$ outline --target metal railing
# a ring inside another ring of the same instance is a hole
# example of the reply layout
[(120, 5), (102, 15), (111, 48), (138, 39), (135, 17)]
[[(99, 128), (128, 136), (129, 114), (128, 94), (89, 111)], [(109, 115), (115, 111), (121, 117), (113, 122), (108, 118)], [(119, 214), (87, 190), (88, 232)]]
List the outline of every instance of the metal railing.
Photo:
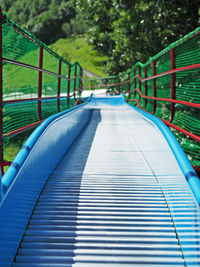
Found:
[[(4, 166), (9, 166), (11, 162), (4, 160), (4, 150), (6, 139), (12, 136), (23, 132), (39, 125), (48, 116), (42, 112), (43, 107), (48, 111), (48, 115), (61, 111), (61, 105), (65, 108), (70, 108), (71, 104), (70, 102), (73, 97), (75, 101), (80, 98), (83, 85), (83, 70), (78, 62), (71, 64), (58, 55), (43, 43), (9, 19), (6, 14), (4, 14), (0, 9), (0, 161), (1, 173), (4, 174)], [(34, 93), (21, 93), (23, 90), (23, 86), (19, 85), (20, 91), (17, 96), (17, 74), (15, 75), (16, 81), (11, 79), (13, 71), (14, 70), (19, 72), (19, 68), (24, 70), (21, 71), (22, 75), (28, 70), (38, 73), (38, 77), (36, 83), (33, 85)], [(44, 75), (48, 75), (48, 77), (54, 77), (53, 88), (53, 93), (43, 96), (43, 89), (45, 85), (43, 77)], [(17, 114), (20, 103), (22, 105), (26, 105), (26, 110), (24, 114), (25, 119), (21, 118), (20, 121), (16, 121), (16, 116), (12, 115), (16, 112)], [(54, 60), (53, 71), (44, 66), (44, 61), (46, 58)], [(34, 61), (34, 65), (30, 63), (31, 53), (38, 56), (38, 66)], [(34, 110), (34, 118), (29, 121), (27, 113), (31, 114), (29, 108)], [(10, 114), (5, 115), (8, 107), (13, 107), (11, 116)], [(30, 44), (31, 49), (27, 50), (27, 43)], [(14, 88), (8, 87), (11, 83), (12, 80), (12, 85), (15, 84)], [(13, 42), (14, 36), (16, 41), (16, 48)], [(50, 104), (54, 104), (51, 112), (50, 110)], [(25, 56), (27, 62), (24, 61)], [(5, 83), (9, 80), (8, 84)]]
[[(124, 93), (128, 102), (133, 104), (139, 108), (148, 112), (158, 117), (168, 126), (174, 129), (174, 133), (188, 155), (196, 169), (199, 170), (200, 162), (200, 77), (200, 27), (193, 32), (189, 34), (180, 40), (174, 43), (149, 60), (144, 64), (139, 62), (130, 70), (117, 76), (113, 76), (100, 79), (93, 79), (87, 87), (89, 89), (107, 88), (107, 94), (119, 94)], [(196, 150), (192, 151), (193, 146)]]

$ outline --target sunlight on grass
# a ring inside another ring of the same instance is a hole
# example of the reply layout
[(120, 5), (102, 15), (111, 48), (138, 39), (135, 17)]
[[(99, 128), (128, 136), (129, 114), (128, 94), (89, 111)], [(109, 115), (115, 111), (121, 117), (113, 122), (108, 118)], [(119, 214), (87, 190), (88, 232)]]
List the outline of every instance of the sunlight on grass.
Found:
[(103, 77), (106, 75), (105, 68), (105, 64), (108, 59), (107, 57), (103, 56), (102, 56), (88, 44), (85, 37), (80, 37), (78, 38), (61, 39), (56, 42), (50, 46), (50, 48), (70, 62), (73, 62), (78, 61), (81, 65), (81, 66), (87, 70), (92, 72), (101, 77)]

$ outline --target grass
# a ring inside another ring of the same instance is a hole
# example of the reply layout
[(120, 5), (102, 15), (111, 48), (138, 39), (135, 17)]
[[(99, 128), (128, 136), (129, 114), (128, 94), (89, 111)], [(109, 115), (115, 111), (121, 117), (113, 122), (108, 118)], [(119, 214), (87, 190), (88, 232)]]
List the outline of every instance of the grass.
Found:
[(5, 160), (10, 161), (12, 161), (14, 159), (16, 155), (19, 151), (27, 139), (28, 137), (31, 133), (32, 132), (28, 131), (27, 132), (14, 137), (10, 138), (9, 142), (4, 152), (4, 156)]
[[(101, 55), (88, 44), (85, 37), (79, 37), (77, 38), (61, 39), (56, 42), (50, 46), (51, 49), (71, 63), (78, 61), (83, 68), (101, 77), (106, 76), (105, 69), (105, 64), (107, 60), (107, 57)], [(18, 93), (29, 94), (37, 94), (38, 80), (38, 73), (39, 72), (14, 65), (6, 64), (4, 66), (3, 78), (4, 76), (4, 94), (14, 94)], [(39, 48), (26, 53), (19, 58), (18, 57), (18, 61), (31, 65), (38, 66), (39, 62)], [(44, 50), (43, 68), (56, 73), (58, 72), (58, 59), (53, 56)], [(52, 92), (47, 92), (52, 95), (55, 95), (57, 91), (57, 78), (53, 76), (47, 74), (43, 74), (43, 90), (50, 88)], [(62, 64), (62, 75), (68, 75), (68, 65)]]
[(87, 44), (86, 37), (79, 37), (77, 38), (59, 39), (59, 40), (50, 46), (50, 48), (70, 62), (73, 62), (78, 61), (84, 69), (85, 69), (92, 72), (101, 77), (107, 76), (106, 75), (105, 68), (105, 64), (108, 58), (99, 54), (98, 51), (94, 50), (91, 45)]
[[(33, 130), (29, 130), (29, 131), (23, 133), (19, 135), (9, 138), (6, 139), (7, 144), (4, 144), (4, 160), (12, 162), (21, 148), (28, 138), (30, 134), (31, 134)], [(9, 168), (8, 167), (9, 166), (4, 167), (4, 171), (5, 171)]]
[[(94, 73), (99, 76), (105, 76), (105, 63), (107, 58), (99, 55), (97, 51), (93, 49), (86, 41), (85, 37), (77, 37), (79, 38), (61, 39), (51, 45), (51, 49), (71, 63), (77, 61), (87, 70)], [(3, 78), (4, 76), (4, 96), (10, 96), (13, 100), (20, 94), (27, 94), (30, 98), (32, 94), (37, 95), (38, 81), (38, 72), (21, 67), (9, 64), (5, 64), (3, 70), (4, 68)], [(25, 133), (11, 138), (5, 138), (4, 159), (11, 162), (19, 151), (31, 132), (29, 131)], [(43, 93), (50, 95), (55, 95), (57, 91), (57, 85), (58, 79), (55, 77), (47, 74), (43, 74)], [(21, 56), (17, 60), (24, 63), (36, 66), (39, 66), (39, 49), (35, 49)], [(45, 51), (44, 52), (43, 68), (53, 72), (58, 72), (58, 59), (53, 57), (52, 55)], [(10, 125), (14, 128), (13, 123), (21, 127), (22, 122), (25, 122), (25, 115), (22, 114), (22, 120), (18, 121), (13, 118)], [(62, 75), (66, 75), (68, 72), (68, 64), (62, 66)], [(61, 88), (67, 89), (65, 83)], [(5, 123), (5, 127), (9, 125)], [(19, 113), (21, 111), (15, 110)]]
[[(38, 81), (38, 73), (37, 71), (21, 67), (14, 65), (6, 64), (4, 67), (4, 93), (8, 94), (18, 92), (24, 93), (26, 94), (37, 93)], [(48, 52), (44, 51), (43, 68), (53, 72), (58, 73), (58, 66), (59, 62), (57, 58), (55, 58)], [(18, 57), (18, 61), (35, 66), (39, 66), (39, 49), (35, 49), (37, 50), (32, 50), (19, 58)], [(51, 75), (43, 74), (43, 85), (50, 86), (56, 85), (57, 90), (57, 83), (58, 79)], [(66, 67), (63, 68), (66, 73), (61, 73), (65, 76), (68, 71), (68, 66), (66, 63)]]

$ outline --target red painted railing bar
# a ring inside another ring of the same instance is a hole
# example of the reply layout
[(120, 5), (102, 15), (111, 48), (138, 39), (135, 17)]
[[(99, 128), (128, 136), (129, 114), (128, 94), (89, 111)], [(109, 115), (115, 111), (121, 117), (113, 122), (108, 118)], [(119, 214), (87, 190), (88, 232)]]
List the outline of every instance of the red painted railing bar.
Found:
[(43, 122), (45, 120), (41, 120), (41, 121), (36, 122), (32, 124), (26, 126), (12, 131), (4, 134), (3, 136), (6, 137), (12, 136), (23, 132), (27, 130), (35, 127), (39, 124)]
[[(136, 79), (134, 78), (136, 76), (136, 70), (134, 68), (133, 73), (134, 71), (134, 77), (133, 77), (134, 81), (134, 88), (135, 90), (137, 86), (136, 85)], [(136, 91), (134, 94), (134, 97), (136, 97)]]
[(171, 122), (164, 121), (166, 120), (161, 119), (166, 125), (175, 129), (194, 139), (200, 142), (200, 136), (193, 134), (190, 132), (179, 127), (175, 125), (170, 123)]
[[(2, 62), (5, 63), (7, 63), (23, 67), (30, 69), (32, 69), (38, 71), (43, 72), (50, 75), (62, 78), (62, 79), (69, 80), (69, 77), (63, 76), (53, 72), (31, 65), (17, 61), (8, 59), (7, 58), (3, 58)], [(70, 81), (72, 81), (77, 78), (75, 75), (73, 79), (70, 79)], [(78, 78), (82, 79), (81, 77)]]
[(142, 98), (146, 99), (150, 99), (154, 100), (167, 102), (180, 104), (183, 105), (192, 107), (196, 108), (200, 108), (200, 104), (189, 102), (177, 100), (170, 99), (166, 98), (162, 98), (156, 97), (145, 96), (141, 93), (139, 89), (135, 89), (134, 91), (136, 91), (140, 94)]
[[(58, 97), (43, 97), (39, 98), (35, 98), (19, 99), (15, 99), (11, 100), (3, 101), (4, 105), (8, 105), (22, 102), (32, 102), (40, 100), (51, 100), (56, 99), (54, 100), (58, 99)], [(66, 99), (66, 96), (60, 96), (59, 98), (62, 99)]]
[[(171, 99), (176, 99), (176, 89), (175, 87), (176, 75), (177, 74), (173, 73), (171, 75)], [(170, 53), (171, 57), (171, 69), (174, 70), (176, 66), (175, 65), (175, 49), (172, 49)], [(169, 122), (170, 124), (173, 120), (175, 113), (175, 105), (173, 102), (171, 105), (171, 117)]]
[[(131, 95), (131, 87), (130, 82), (128, 82), (128, 91), (129, 95), (128, 93), (128, 98), (130, 101)], [(130, 80), (130, 71), (128, 74), (128, 81), (131, 81)]]
[[(148, 92), (147, 83), (147, 81), (144, 82), (145, 96), (147, 96)], [(147, 69), (145, 66), (144, 71), (144, 78), (147, 78)], [(145, 109), (147, 105), (147, 98), (145, 98), (144, 103), (145, 101)]]
[(82, 99), (77, 99), (74, 105), (75, 108), (78, 104), (80, 101), (80, 104), (83, 103)]
[[(60, 93), (61, 83), (61, 79), (62, 78), (58, 77), (58, 81), (57, 94), (57, 107), (59, 113), (60, 111)], [(60, 59), (59, 61), (58, 74), (61, 75), (62, 62)]]
[[(135, 78), (137, 77), (143, 82), (155, 79), (163, 76), (170, 75), (170, 74), (184, 71), (192, 70), (200, 68), (200, 64), (195, 64), (193, 65), (192, 65), (176, 69), (161, 73), (162, 74), (158, 74), (154, 76), (153, 76), (143, 79), (138, 75), (135, 75), (135, 68), (134, 71), (134, 77), (129, 81), (122, 82), (120, 83), (121, 85), (131, 81), (134, 80), (134, 84), (136, 89), (136, 82)], [(117, 86), (118, 84), (118, 83), (116, 84), (97, 85), (90, 88), (93, 88), (100, 87), (108, 85), (111, 86)], [(85, 88), (87, 88), (86, 86)]]
[[(186, 135), (190, 137), (195, 140), (200, 142), (200, 136), (193, 134), (190, 132), (179, 127), (164, 120), (160, 118), (158, 119), (160, 119), (168, 126), (173, 128), (180, 132), (181, 132)], [(142, 110), (148, 113), (150, 113), (144, 109), (140, 106), (139, 101), (136, 99), (134, 99), (131, 101), (135, 101), (138, 107)]]
[(73, 92), (70, 96), (69, 94), (69, 97), (75, 96), (76, 92), (81, 90), (78, 88), (76, 88), (74, 92), (73, 90)]
[[(141, 76), (141, 68), (139, 64), (138, 69), (138, 74), (140, 78)], [(141, 92), (141, 80), (139, 78), (139, 88)]]
[[(154, 79), (153, 82), (153, 96), (156, 97), (157, 96), (156, 93), (156, 79)], [(155, 77), (156, 73), (156, 62), (154, 59), (153, 64), (153, 74)], [(152, 114), (155, 114), (156, 110), (156, 106), (157, 104), (156, 100), (154, 100), (153, 105), (153, 110)]]
[[(74, 81), (74, 94), (76, 92), (76, 78)], [(75, 64), (75, 77), (77, 74), (77, 64)], [(74, 96), (75, 96), (76, 95), (74, 95)]]
[[(82, 82), (80, 78), (79, 81), (79, 89), (82, 90)], [(78, 76), (82, 77), (82, 71), (80, 69), (80, 75)]]
[[(141, 67), (142, 66), (138, 65), (138, 74), (140, 78), (141, 76)], [(141, 80), (139, 78), (139, 89), (141, 92)], [(139, 100), (140, 102), (140, 98), (141, 98), (139, 95)]]
[(5, 174), (4, 173), (4, 169), (3, 164), (4, 160), (3, 149), (3, 83), (2, 78), (3, 80), (2, 59), (2, 24), (3, 16), (2, 11), (0, 6), (0, 161), (1, 175)]
[(70, 95), (69, 97), (70, 93), (70, 84), (71, 70), (71, 65), (69, 65), (68, 70), (68, 78), (69, 78), (68, 82), (67, 95), (67, 105), (68, 109), (70, 105), (69, 103), (69, 99)]
[(142, 81), (146, 81), (158, 78), (163, 76), (173, 74), (171, 73), (176, 73), (185, 71), (192, 70), (200, 68), (200, 64), (196, 64), (192, 65), (183, 67), (168, 71), (155, 75), (152, 76), (145, 79), (141, 79)]
[[(43, 72), (39, 71), (38, 82), (38, 99), (39, 97), (38, 104), (38, 116), (40, 121), (42, 120), (41, 111), (41, 105), (42, 89), (42, 73)], [(39, 54), (39, 68), (42, 69), (43, 65), (43, 47), (40, 47)]]
[(79, 98), (81, 98), (81, 92), (83, 89), (83, 81), (82, 83), (83, 77), (83, 70), (80, 70), (80, 75), (79, 75), (81, 79), (79, 79), (79, 90), (80, 88), (79, 93)]
[(10, 161), (4, 161), (3, 164), (3, 166), (9, 166), (13, 163)]

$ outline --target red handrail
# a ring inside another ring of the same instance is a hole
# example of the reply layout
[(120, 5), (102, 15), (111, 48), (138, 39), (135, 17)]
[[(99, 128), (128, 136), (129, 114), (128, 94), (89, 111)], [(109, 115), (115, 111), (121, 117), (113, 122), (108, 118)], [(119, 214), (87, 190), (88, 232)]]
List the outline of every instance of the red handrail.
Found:
[(38, 74), (38, 100), (39, 98), (38, 103), (38, 117), (40, 121), (42, 120), (41, 109), (41, 104), (42, 88), (42, 76), (43, 72), (41, 71), (43, 66), (43, 47), (40, 47), (39, 54), (39, 68), (40, 70)]
[(156, 79), (160, 77), (161, 77), (175, 73), (191, 70), (197, 69), (200, 68), (200, 64), (196, 64), (188, 66), (180, 68), (179, 68), (164, 72), (160, 74), (154, 75), (150, 77), (143, 79), (138, 75), (134, 75), (132, 79), (123, 82), (111, 84), (98, 84), (95, 86), (88, 86), (84, 88), (88, 89), (86, 88), (91, 88), (106, 87), (110, 87), (122, 85), (129, 83), (137, 78), (139, 78), (140, 81), (143, 82)]
[(4, 57), (2, 60), (3, 63), (8, 63), (19, 66), (34, 70), (45, 73), (50, 75), (55, 76), (59, 78), (59, 77), (66, 80), (73, 81), (77, 78), (81, 79), (82, 81), (82, 77), (77, 75), (72, 78), (74, 79), (71, 79), (68, 77), (55, 73), (39, 67), (37, 67), (33, 65), (28, 64), (13, 60), (8, 59)]
[(2, 77), (3, 79), (2, 58), (2, 23), (3, 17), (1, 7), (0, 8), (0, 166), (2, 176), (4, 173), (4, 164), (3, 166), (4, 161), (3, 144), (3, 81)]
[[(57, 92), (57, 107), (59, 113), (60, 111), (60, 97), (61, 83), (61, 79), (62, 78), (58, 77), (58, 81)], [(61, 75), (62, 62), (63, 61), (59, 60), (58, 73), (58, 75)]]
[[(154, 59), (152, 66), (153, 71), (153, 75), (149, 77), (148, 76), (146, 67), (144, 67), (144, 78), (141, 77), (141, 69), (139, 65), (138, 69), (138, 73), (136, 76), (136, 67), (133, 69), (134, 73), (132, 78), (130, 79), (130, 72), (125, 74), (128, 75), (128, 79), (118, 83), (113, 83), (109, 84), (108, 79), (106, 80), (106, 84), (98, 84), (95, 86), (90, 86), (90, 88), (96, 88), (101, 87), (110, 88), (128, 84), (128, 92), (126, 89), (122, 91), (128, 96), (128, 100), (135, 101), (138, 107), (146, 111), (145, 109), (141, 108), (140, 103), (139, 104), (141, 98), (144, 99), (144, 105), (146, 109), (147, 104), (147, 100), (149, 99), (153, 100), (153, 109), (152, 114), (155, 114), (156, 110), (156, 105), (157, 101), (162, 101), (166, 102), (171, 103), (171, 109), (170, 107), (171, 115), (169, 121), (161, 120), (167, 125), (192, 138), (200, 142), (200, 138), (199, 136), (173, 124), (172, 122), (175, 114), (175, 104), (177, 104), (199, 109), (200, 108), (200, 104), (192, 102), (180, 100), (176, 99), (176, 73), (192, 70), (198, 69), (200, 68), (200, 64), (194, 64), (187, 66), (176, 68), (175, 57), (175, 50), (173, 47), (170, 52), (171, 68), (170, 70), (160, 73), (156, 74), (156, 62)], [(163, 77), (171, 74), (171, 98), (167, 98), (157, 97), (156, 79)], [(151, 81), (149, 80), (153, 80), (153, 96), (148, 96), (148, 92), (147, 81)], [(139, 99), (130, 100), (130, 96), (134, 91), (136, 99), (136, 93), (140, 94), (139, 95)], [(141, 82), (145, 83), (144, 84), (144, 95), (142, 92), (141, 86)], [(139, 88), (136, 88), (136, 81), (137, 77), (139, 80)], [(134, 89), (130, 90), (131, 87), (130, 84), (134, 80)], [(107, 93), (112, 94), (116, 94), (119, 92), (113, 92), (111, 88), (111, 91), (107, 91)]]
[[(200, 142), (200, 136), (194, 134), (179, 127), (173, 124), (162, 119), (158, 117), (160, 119), (167, 125), (170, 127), (171, 127), (185, 134), (186, 135), (187, 135), (193, 139)], [(136, 102), (138, 107), (142, 110), (148, 113), (151, 113), (141, 107), (139, 101), (137, 99), (133, 99), (130, 101), (134, 101)]]
[(136, 89), (132, 91), (137, 91), (140, 95), (142, 98), (146, 99), (150, 99), (160, 101), (168, 102), (178, 104), (192, 107), (196, 108), (200, 108), (200, 104), (191, 102), (184, 101), (172, 99), (165, 98), (153, 97), (148, 96), (144, 96), (140, 90), (139, 89)]
[(40, 121), (33, 123), (23, 127), (17, 129), (10, 132), (4, 134), (3, 137), (9, 137), (20, 133), (35, 127), (42, 123), (44, 120), (40, 120)]
[[(71, 79), (71, 65), (61, 57), (59, 56), (41, 42), (32, 36), (27, 32), (17, 26), (13, 26), (14, 31), (28, 39), (32, 42), (36, 43), (39, 48), (39, 66), (32, 65), (5, 57), (2, 56), (2, 24), (7, 22), (3, 19), (4, 17), (0, 8), (0, 164), (1, 172), (3, 175), (5, 165), (9, 165), (4, 161), (3, 148), (3, 139), (20, 133), (31, 128), (35, 127), (40, 124), (43, 120), (42, 115), (42, 105), (43, 101), (48, 100), (57, 100), (57, 107), (58, 113), (60, 110), (60, 103), (61, 99), (66, 99), (68, 109), (69, 107), (69, 98), (73, 96), (75, 97), (77, 91), (81, 91), (81, 88), (83, 79), (82, 75), (82, 71), (79, 72), (79, 75), (77, 75), (77, 71), (78, 65), (81, 70), (81, 67), (76, 61), (75, 66), (75, 74)], [(23, 98), (19, 99), (8, 99), (4, 101), (3, 98), (2, 67), (6, 64), (9, 64), (33, 70), (38, 72), (38, 88), (37, 95), (33, 95), (34, 97)], [(22, 102), (33, 102), (37, 102), (37, 107), (38, 121), (20, 128), (14, 130), (3, 134), (3, 106), (9, 105)], [(43, 79), (43, 73), (53, 76), (57, 77), (57, 92), (55, 96), (42, 97)], [(56, 73), (43, 68), (44, 50), (48, 52), (53, 56), (58, 59), (58, 72)], [(66, 92), (66, 96), (61, 96), (61, 80), (67, 80)], [(68, 65), (69, 70), (65, 77), (62, 73), (62, 62)], [(71, 82), (74, 82), (73, 93), (70, 94), (70, 88)], [(77, 84), (77, 78), (80, 81)]]

